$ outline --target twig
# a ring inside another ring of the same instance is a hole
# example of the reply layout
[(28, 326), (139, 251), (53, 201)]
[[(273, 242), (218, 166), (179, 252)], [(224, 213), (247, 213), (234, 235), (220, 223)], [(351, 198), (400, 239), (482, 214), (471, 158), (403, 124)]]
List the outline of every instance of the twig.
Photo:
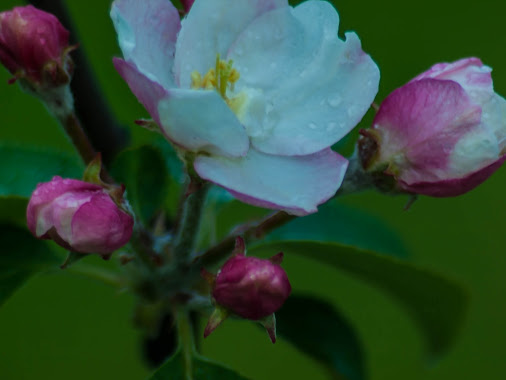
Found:
[[(75, 64), (76, 69), (71, 84), (72, 91), (76, 100), (76, 115), (82, 122), (82, 126), (90, 140), (93, 147), (102, 154), (103, 161), (107, 165), (120, 150), (127, 145), (129, 139), (128, 131), (120, 126), (114, 118), (103, 98), (94, 75), (82, 48), (79, 48), (71, 54)], [(71, 37), (74, 43), (79, 40), (77, 31), (70, 17), (64, 4), (61, 0), (29, 0), (30, 3), (37, 7), (55, 15), (70, 32)]]

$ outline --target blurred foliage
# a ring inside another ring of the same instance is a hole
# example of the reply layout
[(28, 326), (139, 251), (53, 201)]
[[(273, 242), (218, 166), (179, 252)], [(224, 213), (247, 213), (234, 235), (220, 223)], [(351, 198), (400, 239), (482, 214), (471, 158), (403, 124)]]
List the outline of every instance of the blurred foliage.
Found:
[[(504, 354), (506, 303), (504, 299), (506, 264), (503, 216), (506, 211), (506, 201), (503, 195), (506, 172), (504, 167), (482, 186), (467, 195), (453, 199), (420, 199), (408, 213), (401, 210), (406, 200), (369, 193), (345, 197), (342, 204), (370, 213), (400, 233), (414, 263), (447, 274), (470, 289), (472, 301), (468, 317), (456, 346), (437, 366), (427, 367), (421, 353), (423, 349), (414, 324), (406, 317), (403, 310), (377, 289), (320, 263), (305, 258), (287, 255), (284, 264), (296, 291), (319, 293), (323, 290), (323, 297), (337, 306), (347, 320), (353, 323), (367, 353), (367, 367), (371, 380), (396, 379), (425, 380), (499, 378), (506, 372)], [(36, 278), (3, 305), (0, 317), (0, 378), (12, 380), (31, 379), (143, 379), (150, 373), (141, 362), (139, 339), (131, 324), (130, 318), (133, 301), (129, 295), (118, 294), (106, 287), (88, 280), (64, 274), (56, 273)], [(382, 76), (377, 102), (381, 101), (388, 93), (434, 63), (475, 55), (495, 69), (493, 74), (496, 91), (506, 96), (506, 54), (503, 48), (506, 26), (503, 21), (506, 3), (489, 0), (479, 2), (450, 0), (445, 1), (427, 0), (423, 4), (398, 0), (366, 3), (348, 0), (334, 0), (341, 17), (340, 35), (347, 30), (356, 30), (362, 41), (363, 47), (379, 65)], [(203, 343), (203, 354), (224, 363), (252, 379), (327, 379), (327, 372), (281, 339), (273, 346), (263, 332), (246, 321), (229, 321)], [(94, 71), (114, 114), (122, 124), (130, 126), (135, 146), (154, 140), (152, 133), (133, 125), (133, 120), (148, 116), (113, 68), (110, 59), (120, 53), (109, 17), (110, 0), (66, 1), (78, 27), (80, 46), (89, 56)], [(2, 112), (1, 142), (27, 143), (42, 148), (48, 146), (71, 154), (74, 150), (57, 124), (38, 101), (21, 92), (17, 85), (7, 86), (8, 72), (0, 69), (0, 108)], [(2, 0), (3, 10), (23, 3), (15, 0)], [(371, 120), (374, 112), (369, 112), (359, 127), (366, 127)], [(45, 168), (34, 158), (35, 175)]]
[(330, 377), (338, 379), (342, 377), (349, 380), (363, 380), (369, 378), (366, 374), (365, 353), (354, 329), (351, 323), (329, 304), (322, 300), (308, 295), (292, 294), (276, 314), (277, 330), (278, 337), (285, 339), (293, 344), (298, 350), (322, 363), (328, 369)]

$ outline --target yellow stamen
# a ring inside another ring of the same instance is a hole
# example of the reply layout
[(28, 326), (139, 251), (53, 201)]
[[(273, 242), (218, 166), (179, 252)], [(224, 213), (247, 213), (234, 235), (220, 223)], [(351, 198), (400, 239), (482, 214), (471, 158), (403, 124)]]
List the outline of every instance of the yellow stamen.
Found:
[(201, 74), (197, 71), (191, 72), (191, 89), (198, 89), (202, 88), (207, 90), (214, 89), (221, 95), (223, 99), (227, 100), (227, 89), (234, 90), (234, 85), (240, 77), (239, 72), (233, 68), (233, 60), (226, 61), (220, 59), (220, 55), (217, 54), (215, 63), (215, 67), (210, 69), (202, 78)]
[(191, 74), (191, 88), (194, 89), (198, 89), (202, 87), (202, 78), (201, 74), (197, 71), (193, 71)]

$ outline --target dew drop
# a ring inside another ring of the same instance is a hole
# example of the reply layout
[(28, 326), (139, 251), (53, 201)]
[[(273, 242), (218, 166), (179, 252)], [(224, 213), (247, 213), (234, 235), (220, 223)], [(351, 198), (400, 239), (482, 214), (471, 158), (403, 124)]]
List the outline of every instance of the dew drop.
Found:
[(338, 125), (334, 122), (329, 122), (327, 125), (326, 131), (329, 132), (333, 131), (337, 126)]
[(313, 130), (317, 128), (317, 125), (314, 123), (310, 123), (309, 122), (308, 127)]
[(342, 100), (341, 96), (337, 94), (336, 95), (330, 96), (327, 100), (328, 104), (332, 107), (334, 108), (339, 106), (341, 104)]
[(355, 117), (357, 115), (358, 111), (357, 107), (355, 106), (350, 106), (347, 111), (347, 112), (350, 118), (351, 117)]

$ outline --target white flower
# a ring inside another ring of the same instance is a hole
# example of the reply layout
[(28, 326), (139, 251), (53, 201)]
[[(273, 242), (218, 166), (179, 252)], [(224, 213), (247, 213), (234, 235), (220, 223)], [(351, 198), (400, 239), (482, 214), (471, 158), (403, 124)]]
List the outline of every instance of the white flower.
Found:
[(181, 24), (178, 13), (169, 0), (115, 0), (111, 12), (125, 60), (114, 59), (116, 68), (168, 138), (174, 144), (198, 153), (194, 166), (200, 176), (228, 189), (236, 197), (249, 203), (302, 215), (316, 211), (316, 207), (334, 195), (341, 184), (348, 162), (330, 149), (360, 121), (376, 95), (379, 81), (379, 70), (371, 58), (362, 51), (359, 39), (354, 33), (346, 33), (346, 42), (337, 38), (339, 15), (328, 2), (312, 0), (293, 8), (284, 0), (197, 0)]

